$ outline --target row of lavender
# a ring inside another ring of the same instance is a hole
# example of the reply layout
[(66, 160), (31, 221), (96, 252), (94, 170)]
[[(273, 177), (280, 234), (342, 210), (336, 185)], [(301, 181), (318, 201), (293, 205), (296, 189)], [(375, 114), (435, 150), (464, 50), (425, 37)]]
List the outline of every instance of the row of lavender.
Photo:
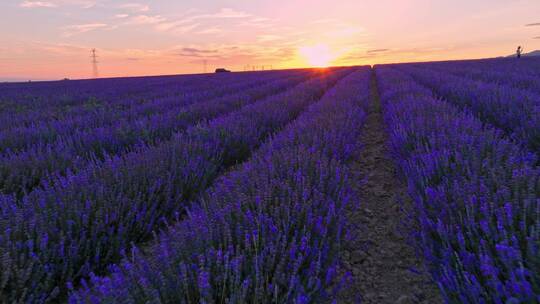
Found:
[(267, 303), (321, 303), (332, 298), (338, 281), (338, 254), (345, 235), (345, 210), (349, 204), (358, 204), (351, 189), (349, 160), (357, 155), (359, 148), (359, 134), (366, 115), (365, 110), (368, 103), (370, 68), (365, 68), (340, 82), (298, 119), (258, 150), (249, 161), (224, 176), (190, 208), (188, 219), (170, 226), (145, 253), (137, 250), (128, 253), (121, 264), (113, 267), (111, 276), (101, 278), (93, 276), (91, 282), (72, 294), (69, 302), (76, 303)]
[[(431, 66), (436, 66), (448, 68), (457, 67), (465, 67), (468, 69), (472, 69), (483, 70), (488, 72), (486, 76), (488, 76), (492, 73), (501, 72), (507, 73), (511, 75), (533, 76), (540, 76), (540, 61), (538, 57), (528, 57), (521, 60), (515, 60), (515, 58), (497, 58), (477, 60), (462, 60), (440, 61), (436, 62), (414, 63), (412, 64), (425, 64)], [(504, 81), (511, 81), (510, 78)]]
[(93, 163), (76, 173), (52, 179), (19, 200), (11, 196), (0, 196), (0, 253), (1, 259), (0, 284), (0, 297), (7, 301), (44, 302), (64, 296), (67, 291), (67, 282), (74, 284), (92, 272), (101, 273), (111, 264), (119, 260), (133, 243), (145, 242), (155, 230), (175, 216), (183, 216), (188, 203), (205, 190), (216, 177), (228, 167), (247, 158), (250, 154), (266, 137), (292, 120), (317, 99), (338, 80), (350, 73), (353, 69), (338, 69), (329, 71), (293, 88), (243, 107), (237, 111), (191, 127), (154, 146), (143, 146), (128, 153), (108, 158), (103, 162)]
[(415, 215), (418, 229), (415, 234), (418, 247), (430, 267), (433, 276), (447, 301), (454, 303), (540, 303), (540, 168), (536, 167), (537, 157), (509, 140), (499, 131), (484, 124), (467, 111), (461, 111), (444, 101), (434, 97), (432, 91), (416, 83), (410, 76), (390, 67), (381, 66), (376, 68), (383, 103), (384, 115), (390, 135), (390, 143), (397, 162), (409, 185), (409, 193), (415, 202)]
[(27, 125), (44, 118), (51, 119), (74, 116), (92, 112), (98, 110), (121, 110), (127, 107), (156, 98), (179, 97), (177, 96), (196, 94), (202, 97), (209, 90), (216, 90), (217, 85), (222, 90), (228, 90), (228, 85), (249, 80), (256, 80), (288, 73), (292, 71), (277, 71), (265, 73), (244, 73), (225, 75), (191, 75), (131, 78), (108, 79), (33, 83), (29, 84), (0, 84), (0, 130), (13, 125)]
[[(202, 100), (207, 100), (237, 93), (243, 90), (275, 80), (302, 74), (298, 73), (284, 73), (280, 75), (267, 75), (263, 77), (252, 79), (245, 76), (228, 79), (222, 79), (215, 87), (200, 91), (197, 85), (188, 86), (172, 89), (177, 93), (170, 96), (156, 96), (161, 92), (151, 90), (136, 97), (131, 97), (124, 99), (120, 96), (112, 96), (102, 101), (108, 104), (94, 108), (91, 102), (82, 102), (76, 108), (82, 112), (64, 110), (60, 113), (50, 110), (55, 107), (42, 106), (38, 114), (45, 116), (40, 118), (33, 117), (32, 113), (23, 112), (18, 115), (10, 115), (6, 112), (7, 117), (2, 121), (7, 125), (1, 128), (3, 132), (0, 138), (1, 151), (10, 150), (15, 152), (37, 144), (47, 144), (57, 139), (72, 134), (75, 130), (80, 132), (100, 127), (106, 127), (120, 120), (135, 120), (145, 116), (157, 114), (165, 109), (172, 107), (179, 107), (192, 104)], [(31, 118), (29, 123), (24, 122)]]
[[(489, 60), (467, 61), (443, 62), (438, 62), (418, 63), (414, 65), (452, 74), (456, 76), (469, 78), (481, 81), (492, 82), (499, 84), (540, 93), (540, 73), (535, 70), (540, 68), (540, 60), (534, 59), (530, 59), (527, 61), (505, 60)], [(535, 69), (531, 69), (530, 62), (535, 61), (539, 66)]]
[[(40, 184), (44, 177), (64, 174), (67, 169), (73, 173), (86, 167), (89, 162), (100, 161), (107, 158), (122, 154), (138, 146), (153, 145), (169, 140), (172, 135), (204, 119), (210, 119), (227, 113), (266, 97), (290, 88), (295, 85), (308, 79), (310, 74), (288, 76), (283, 79), (273, 80), (266, 84), (240, 90), (233, 94), (218, 98), (195, 102), (185, 103), (178, 97), (175, 106), (170, 103), (161, 103), (155, 107), (156, 114), (142, 113), (134, 117), (128, 117), (96, 126), (77, 129), (67, 129), (59, 127), (62, 131), (34, 128), (28, 128), (27, 137), (5, 132), (0, 137), (6, 138), (10, 135), (20, 143), (25, 142), (30, 145), (21, 151), (16, 152), (6, 151), (0, 154), (0, 190), (5, 194), (14, 193), (21, 196)], [(47, 143), (48, 139), (43, 133), (50, 134), (54, 141)], [(64, 124), (65, 120), (57, 121), (58, 125)], [(81, 119), (81, 125), (87, 119)], [(34, 139), (38, 142), (29, 144)]]
[[(466, 76), (456, 76), (448, 72), (450, 65), (443, 65), (439, 63), (430, 63), (428, 64), (416, 64), (396, 65), (395, 67), (410, 74), (419, 82), (431, 88), (439, 95), (463, 108), (470, 110), (482, 120), (504, 131), (512, 138), (520, 142), (536, 153), (540, 153), (540, 92), (540, 76), (536, 77), (531, 84), (535, 90), (530, 89), (522, 89), (507, 83), (498, 83), (492, 79), (476, 80)], [(483, 68), (489, 71), (488, 67)], [(536, 60), (540, 64), (540, 60)]]

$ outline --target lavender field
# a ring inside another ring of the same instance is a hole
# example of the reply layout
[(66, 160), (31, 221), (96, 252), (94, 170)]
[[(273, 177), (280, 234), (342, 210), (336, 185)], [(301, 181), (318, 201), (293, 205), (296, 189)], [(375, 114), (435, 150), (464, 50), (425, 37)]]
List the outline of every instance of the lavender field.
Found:
[(0, 84), (0, 303), (509, 303), (540, 303), (540, 59), (495, 59), (253, 72)]

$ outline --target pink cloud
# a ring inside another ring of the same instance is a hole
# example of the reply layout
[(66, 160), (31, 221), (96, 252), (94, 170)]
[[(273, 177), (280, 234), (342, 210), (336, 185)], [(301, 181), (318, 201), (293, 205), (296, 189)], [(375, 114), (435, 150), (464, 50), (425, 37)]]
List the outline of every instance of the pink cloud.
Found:
[(54, 3), (45, 1), (24, 1), (18, 5), (21, 7), (26, 8), (53, 8), (58, 6)]
[(126, 9), (137, 12), (146, 12), (150, 10), (150, 7), (147, 5), (139, 3), (125, 3), (127, 4), (120, 5), (119, 8)]
[(85, 24), (73, 25), (65, 27), (65, 31), (63, 35), (65, 37), (70, 37), (74, 35), (80, 34), (96, 30), (101, 29), (108, 27), (108, 25), (104, 23), (87, 23), (89, 24)]

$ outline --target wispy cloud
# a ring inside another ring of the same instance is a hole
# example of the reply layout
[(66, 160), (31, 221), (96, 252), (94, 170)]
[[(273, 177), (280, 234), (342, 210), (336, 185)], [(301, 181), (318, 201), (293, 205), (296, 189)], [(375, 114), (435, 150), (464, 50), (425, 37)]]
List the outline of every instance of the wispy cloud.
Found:
[(347, 37), (359, 34), (365, 32), (365, 29), (361, 27), (357, 26), (340, 26), (335, 29), (336, 30), (331, 30), (326, 33), (328, 35), (332, 37)]
[(252, 22), (267, 22), (272, 21), (272, 19), (264, 17), (254, 17), (249, 20)]
[(185, 25), (191, 23), (191, 20), (179, 20), (175, 21), (172, 21), (162, 22), (155, 27), (156, 30), (161, 31), (168, 31), (174, 28), (180, 27)]
[(389, 51), (389, 49), (371, 49), (373, 50), (369, 50), (368, 49), (367, 54), (373, 54), (385, 52)]
[(348, 53), (340, 59), (340, 61), (347, 62), (358, 60), (385, 60), (391, 58), (395, 58), (395, 56), (404, 57), (419, 58), (430, 59), (434, 54), (453, 49), (456, 47), (450, 44), (446, 48), (436, 47), (420, 47), (410, 48), (374, 49), (370, 49), (366, 50), (364, 46), (360, 46)]
[(98, 1), (96, 0), (60, 0), (63, 4), (79, 6), (85, 9), (89, 9), (94, 7), (98, 5)]
[(230, 8), (222, 8), (219, 12), (212, 14), (200, 15), (196, 17), (199, 18), (244, 18), (251, 17), (252, 15), (242, 11), (238, 11)]
[(19, 6), (25, 8), (53, 8), (58, 6), (54, 3), (45, 1), (24, 1), (20, 3)]
[(82, 8), (87, 9), (94, 7), (98, 4), (98, 0), (57, 0), (41, 1), (27, 0), (20, 3), (18, 7), (27, 8), (55, 8), (63, 6), (77, 6)]
[(65, 31), (63, 35), (65, 37), (70, 37), (75, 35), (84, 33), (108, 27), (108, 25), (104, 23), (89, 23), (87, 24), (71, 25), (64, 28), (66, 30)]
[(220, 28), (215, 27), (211, 27), (211, 28), (204, 29), (196, 32), (196, 34), (203, 34), (207, 35), (212, 34), (220, 34), (224, 32), (224, 30)]
[(188, 47), (184, 47), (183, 49), (182, 47), (182, 51), (186, 52), (195, 53), (216, 53), (219, 51), (215, 50), (208, 50), (193, 48)]
[(200, 11), (191, 11), (181, 18), (175, 19), (170, 19), (159, 15), (153, 16), (141, 15), (131, 18), (131, 22), (127, 24), (150, 24), (154, 25), (154, 29), (161, 32), (169, 32), (179, 34), (183, 34), (190, 32), (196, 28), (203, 27), (195, 34), (220, 34), (224, 32), (224, 30), (215, 26), (212, 21), (216, 19), (235, 19), (258, 18), (260, 23), (267, 18), (257, 17), (243, 11), (239, 11), (229, 8), (223, 8), (214, 13), (200, 13)]
[(223, 8), (218, 11), (219, 12), (214, 13), (204, 14), (193, 15), (185, 19), (191, 21), (201, 19), (210, 19), (214, 18), (227, 19), (234, 19), (247, 18), (252, 17), (252, 15), (248, 13), (241, 11), (236, 10), (229, 8)]
[(540, 36), (536, 36), (538, 37), (533, 37), (533, 39), (540, 39)]
[(168, 19), (164, 17), (159, 15), (138, 15), (133, 17), (126, 23), (129, 24), (139, 25), (150, 24), (158, 24), (167, 20)]
[(264, 29), (271, 28), (275, 28), (275, 20), (273, 19), (262, 17), (252, 16), (247, 18), (243, 18), (241, 22), (237, 24), (238, 26)]
[(76, 54), (89, 53), (90, 48), (88, 47), (63, 43), (55, 44), (56, 43), (33, 42), (31, 44), (32, 48), (40, 51), (41, 52), (45, 52), (51, 55), (62, 57), (70, 56)]
[(200, 26), (200, 24), (198, 23), (193, 23), (195, 24), (184, 25), (186, 26), (175, 27), (172, 31), (173, 33), (178, 34), (184, 34), (190, 32), (196, 28)]
[(134, 12), (146, 12), (150, 10), (150, 8), (148, 5), (139, 3), (127, 3), (119, 6), (118, 7), (122, 9), (126, 9), (131, 11)]
[(215, 16), (213, 17), (220, 18), (244, 18), (251, 17), (252, 15), (248, 13), (231, 9), (229, 8), (222, 8), (219, 13), (215, 14)]
[(313, 24), (324, 24), (340, 22), (340, 20), (333, 18), (325, 18), (317, 20), (310, 22)]
[(212, 49), (203, 49), (188, 47), (184, 47), (176, 54), (179, 56), (185, 57), (202, 58), (213, 58), (220, 57), (218, 53), (219, 53), (218, 50)]
[(114, 17), (114, 18), (121, 19), (129, 17), (129, 14), (116, 14)]
[(348, 54), (350, 55), (343, 56), (337, 60), (339, 61), (337, 62), (348, 62), (358, 60), (373, 58), (372, 56), (363, 54)]
[(192, 59), (191, 63), (199, 63), (203, 60), (207, 60), (210, 62), (214, 62), (218, 61), (222, 64), (236, 62), (238, 60), (254, 62), (261, 61), (268, 61), (268, 59), (275, 60), (283, 60), (295, 55), (295, 50), (291, 48), (263, 47), (250, 44), (244, 45), (216, 44), (218, 45), (209, 45), (205, 46), (201, 45), (197, 46), (178, 46), (171, 49), (162, 56), (171, 56)]
[(261, 35), (257, 36), (257, 41), (262, 42), (269, 42), (278, 40), (282, 39), (282, 37), (277, 35), (263, 34), (265, 35)]
[(528, 27), (533, 26), (540, 26), (540, 22), (536, 23), (531, 23), (524, 25)]

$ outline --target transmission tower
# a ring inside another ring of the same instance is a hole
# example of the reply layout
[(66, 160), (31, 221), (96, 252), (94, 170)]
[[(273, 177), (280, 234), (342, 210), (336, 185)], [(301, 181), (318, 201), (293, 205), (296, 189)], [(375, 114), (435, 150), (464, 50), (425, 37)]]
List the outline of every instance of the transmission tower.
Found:
[(96, 49), (92, 49), (91, 52), (92, 63), (93, 69), (93, 78), (97, 78), (99, 77), (98, 68), (97, 63), (98, 65), (97, 57), (98, 57), (96, 53)]

